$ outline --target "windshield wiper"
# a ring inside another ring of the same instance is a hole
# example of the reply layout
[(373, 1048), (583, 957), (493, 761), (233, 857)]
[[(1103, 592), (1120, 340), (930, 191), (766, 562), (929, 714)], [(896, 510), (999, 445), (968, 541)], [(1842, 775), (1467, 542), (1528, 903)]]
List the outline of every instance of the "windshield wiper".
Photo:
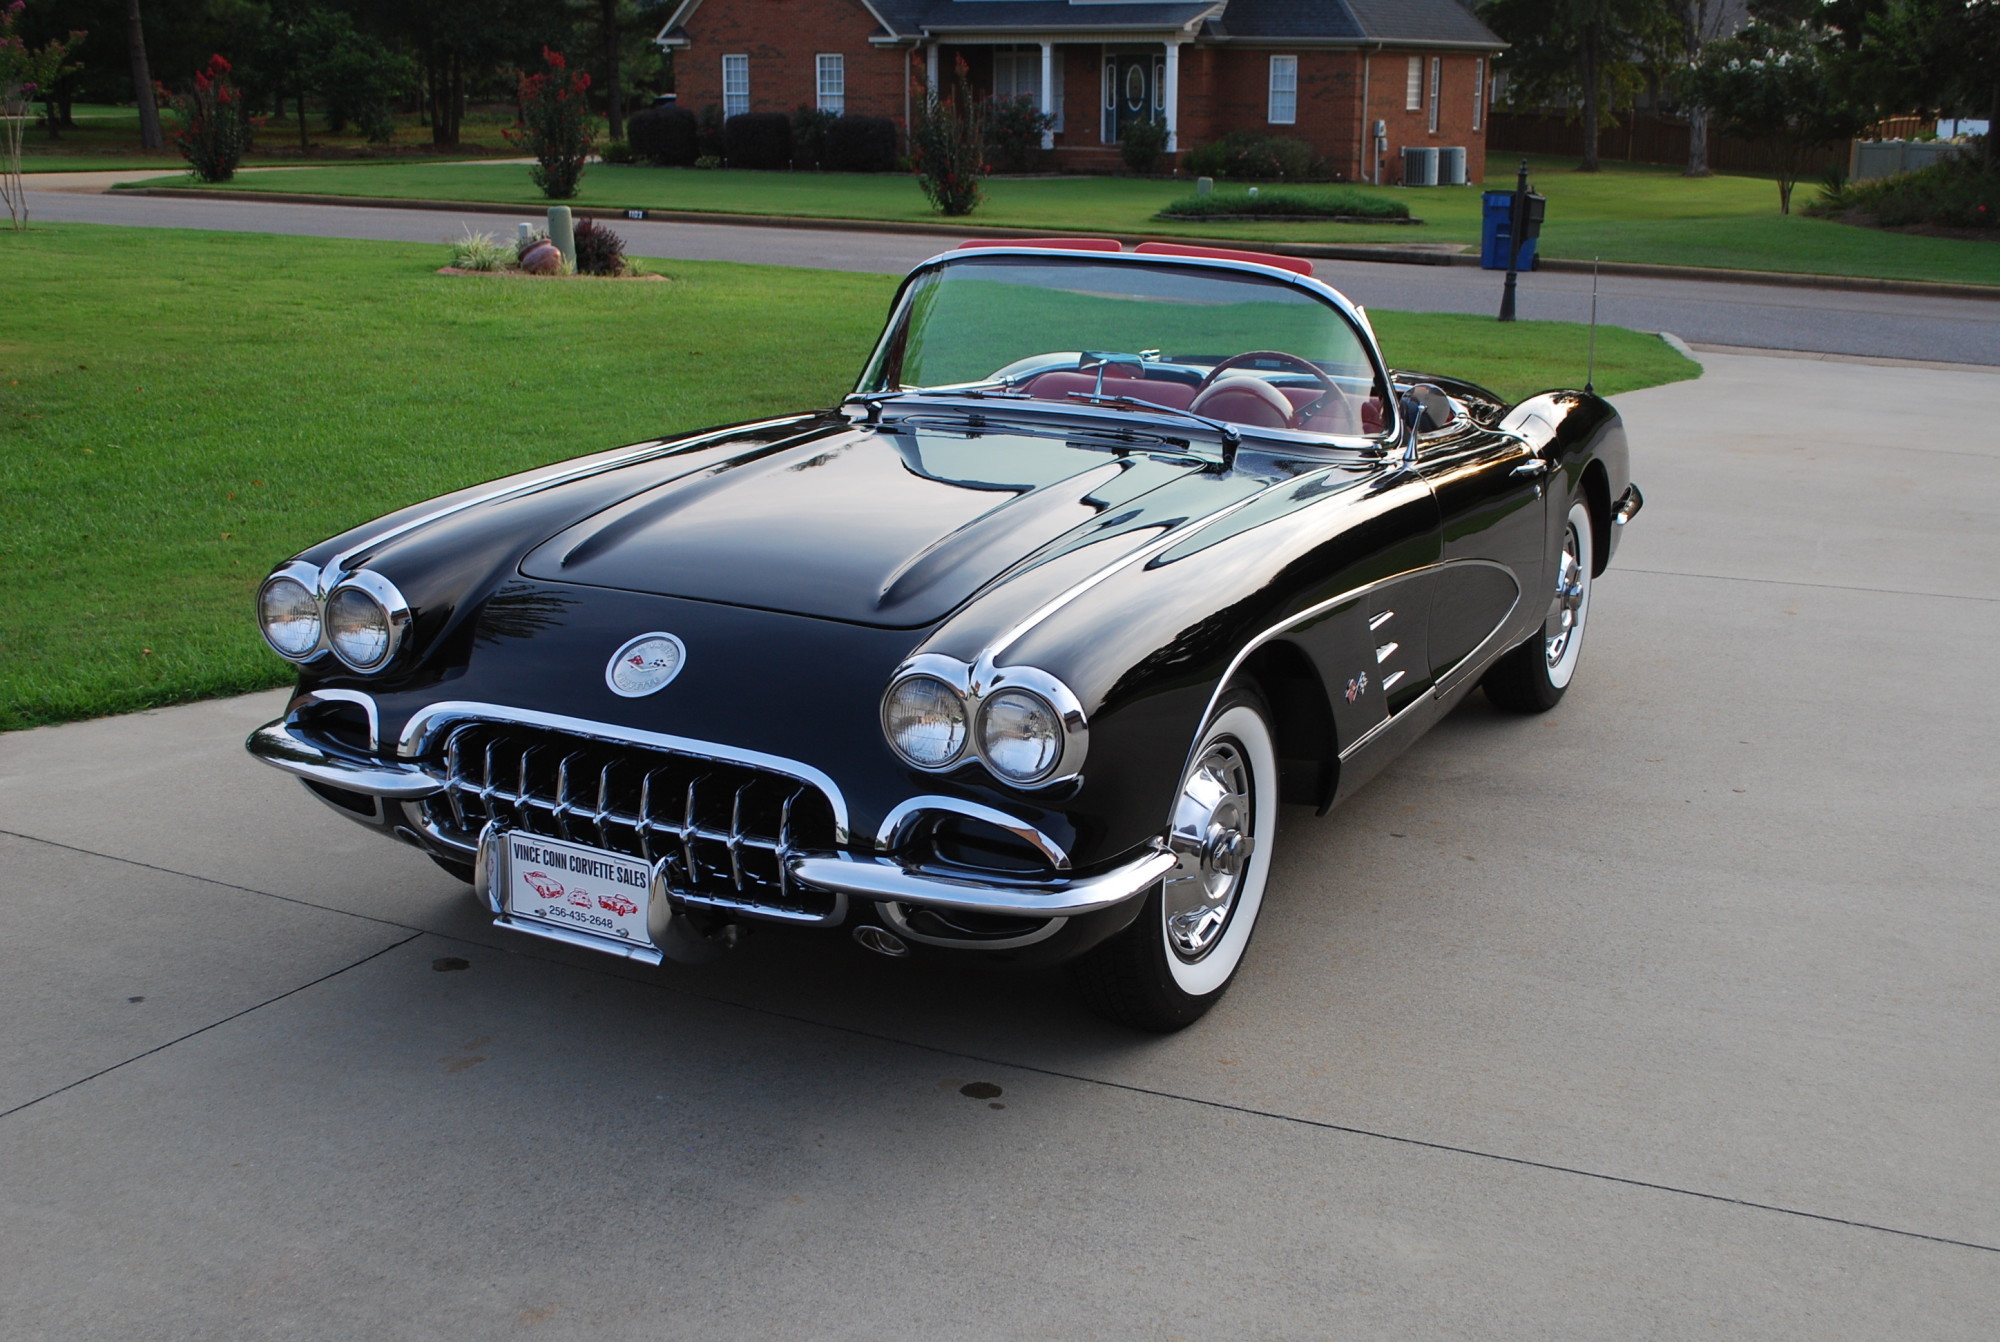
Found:
[(1224, 464), (1232, 464), (1234, 451), (1241, 443), (1241, 433), (1230, 424), (1193, 411), (1129, 396), (1114, 396), (1083, 392), (1067, 393), (1067, 399), (1097, 406), (1165, 412), (1198, 422), (1210, 428), (1222, 438), (1228, 458)]

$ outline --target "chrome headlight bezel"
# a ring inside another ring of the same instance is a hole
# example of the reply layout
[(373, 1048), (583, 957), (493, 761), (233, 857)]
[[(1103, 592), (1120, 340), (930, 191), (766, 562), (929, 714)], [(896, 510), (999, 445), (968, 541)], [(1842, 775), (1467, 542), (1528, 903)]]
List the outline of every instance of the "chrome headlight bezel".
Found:
[[(381, 671), (395, 660), (411, 620), (411, 607), (398, 589), (383, 576), (368, 570), (359, 570), (345, 576), (328, 590), (322, 604), (322, 638), (325, 645), (342, 664), (358, 674), (373, 674)], [(334, 602), (345, 592), (357, 592), (372, 602), (382, 614), (386, 635), (383, 650), (377, 658), (364, 662), (351, 658), (335, 643), (331, 629), (331, 615)]]
[[(931, 670), (904, 669), (891, 680), (883, 695), (879, 710), (879, 719), (885, 739), (898, 758), (911, 767), (928, 772), (941, 772), (957, 766), (965, 757), (971, 745), (973, 732), (973, 714), (961, 686)], [(891, 723), (891, 708), (900, 690), (918, 681), (936, 682), (957, 703), (959, 715), (959, 739), (949, 757), (933, 762), (919, 759), (906, 750)]]
[[(1025, 666), (994, 668), (984, 663), (975, 668), (948, 656), (927, 653), (914, 656), (896, 669), (884, 694), (881, 713), (884, 733), (897, 757), (911, 767), (927, 773), (946, 773), (976, 759), (1002, 786), (1020, 790), (1037, 790), (1070, 782), (1080, 774), (1088, 748), (1088, 723), (1080, 700), (1060, 679), (1038, 668)], [(967, 713), (965, 742), (951, 761), (933, 765), (911, 760), (897, 745), (888, 727), (887, 708), (895, 688), (916, 677), (937, 679), (958, 693)], [(985, 747), (985, 704), (1008, 690), (1023, 692), (1051, 711), (1060, 726), (1061, 738), (1054, 760), (1041, 774), (1031, 778), (1012, 777), (993, 764)]]
[[(302, 664), (323, 655), (326, 650), (325, 613), (319, 590), (321, 572), (316, 566), (294, 559), (273, 570), (260, 585), (255, 600), (256, 621), (260, 634), (273, 652), (289, 661)], [(275, 585), (286, 582), (295, 584), (304, 590), (316, 613), (316, 629), (314, 641), (309, 648), (298, 652), (287, 651), (272, 637), (265, 618), (264, 607), (266, 595)]]

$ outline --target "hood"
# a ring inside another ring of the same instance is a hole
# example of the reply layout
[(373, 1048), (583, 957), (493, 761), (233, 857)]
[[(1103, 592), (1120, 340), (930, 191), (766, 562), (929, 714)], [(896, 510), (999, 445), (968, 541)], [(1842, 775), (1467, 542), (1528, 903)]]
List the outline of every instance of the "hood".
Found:
[(884, 627), (913, 628), (936, 623), (1004, 573), (1060, 552), (1106, 514), (1203, 468), (1202, 462), (1114, 452), (1053, 437), (1009, 432), (934, 431), (904, 427), (898, 431), (852, 428), (774, 452), (729, 460), (650, 488), (555, 534), (527, 555), (520, 569), (529, 578), (719, 603)]

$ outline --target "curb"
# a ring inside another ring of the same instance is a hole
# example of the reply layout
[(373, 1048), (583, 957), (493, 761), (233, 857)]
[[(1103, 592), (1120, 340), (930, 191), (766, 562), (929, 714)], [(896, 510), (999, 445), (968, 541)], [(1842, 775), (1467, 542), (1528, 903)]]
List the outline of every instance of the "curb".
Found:
[[(930, 221), (894, 221), (741, 214), (723, 212), (646, 209), (637, 213), (642, 221), (949, 237), (1017, 238), (1078, 237), (1112, 238), (1124, 245), (1160, 240), (1318, 259), (1432, 266), (1477, 266), (1478, 255), (1386, 244), (1311, 244), (1075, 230), (958, 224)], [(1665, 279), (2000, 301), (2000, 286), (1617, 262), (1596, 262), (1538, 257), (1538, 271)], [(516, 217), (538, 213), (531, 207), (513, 204), (170, 187), (112, 188), (115, 194), (506, 215)], [(610, 220), (633, 219), (631, 210), (572, 206), (573, 216)]]

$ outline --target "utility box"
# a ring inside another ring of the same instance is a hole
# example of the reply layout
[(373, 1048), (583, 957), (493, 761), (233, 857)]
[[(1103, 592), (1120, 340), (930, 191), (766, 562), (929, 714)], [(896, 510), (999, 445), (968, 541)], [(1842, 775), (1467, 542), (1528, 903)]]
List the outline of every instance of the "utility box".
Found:
[[(1516, 192), (1490, 191), (1483, 193), (1481, 267), (1490, 270), (1508, 270), (1514, 241)], [(1512, 258), (1515, 269), (1534, 270), (1537, 263), (1537, 241), (1546, 206), (1546, 198), (1536, 193), (1528, 193), (1525, 199), (1527, 217), (1520, 227), (1521, 243), (1518, 256)]]
[(1438, 184), (1439, 150), (1434, 147), (1413, 147), (1407, 146), (1402, 149), (1403, 165), (1403, 185), (1407, 187), (1430, 187)]
[(1438, 148), (1438, 184), (1445, 186), (1463, 186), (1467, 184), (1467, 152), (1464, 146), (1448, 146)]

